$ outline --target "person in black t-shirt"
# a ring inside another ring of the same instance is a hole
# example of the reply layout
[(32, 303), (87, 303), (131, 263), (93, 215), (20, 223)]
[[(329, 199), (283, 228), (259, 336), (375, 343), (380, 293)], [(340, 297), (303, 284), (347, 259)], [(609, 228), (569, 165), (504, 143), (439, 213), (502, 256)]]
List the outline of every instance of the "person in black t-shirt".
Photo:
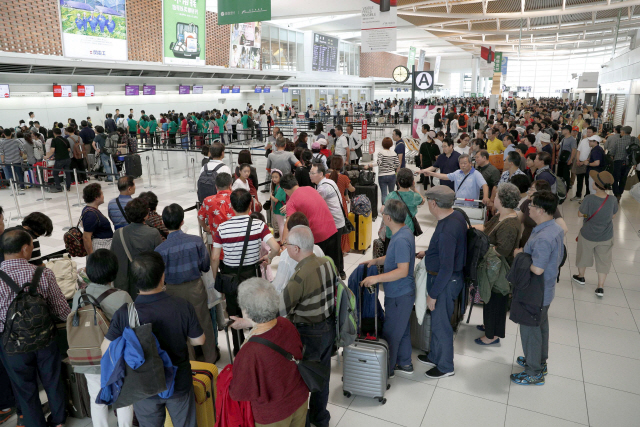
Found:
[(49, 192), (58, 192), (62, 191), (61, 188), (59, 175), (59, 171), (55, 171), (55, 169), (63, 169), (65, 172), (65, 183), (67, 191), (69, 191), (71, 186), (72, 178), (70, 167), (71, 162), (70, 153), (71, 148), (69, 143), (66, 139), (62, 138), (62, 130), (59, 128), (54, 128), (53, 131), (54, 138), (51, 144), (51, 148), (44, 158), (45, 160), (49, 160), (55, 157), (54, 169), (53, 173), (55, 188), (51, 188)]

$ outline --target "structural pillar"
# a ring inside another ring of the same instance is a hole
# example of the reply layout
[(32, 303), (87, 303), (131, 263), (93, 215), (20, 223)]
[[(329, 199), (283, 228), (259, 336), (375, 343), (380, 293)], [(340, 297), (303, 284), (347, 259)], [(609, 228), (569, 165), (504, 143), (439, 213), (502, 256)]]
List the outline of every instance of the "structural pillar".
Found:
[(472, 72), (471, 89), (471, 93), (478, 93), (478, 58), (474, 56), (472, 60)]

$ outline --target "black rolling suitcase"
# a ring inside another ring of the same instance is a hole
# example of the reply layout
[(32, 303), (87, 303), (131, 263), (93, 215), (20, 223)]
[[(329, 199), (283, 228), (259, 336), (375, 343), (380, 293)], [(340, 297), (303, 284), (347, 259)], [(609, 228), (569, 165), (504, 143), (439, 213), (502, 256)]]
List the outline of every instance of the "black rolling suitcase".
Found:
[(124, 165), (126, 174), (135, 177), (133, 178), (138, 178), (142, 176), (142, 170), (141, 159), (139, 155), (135, 154), (126, 155), (124, 161)]
[(63, 370), (63, 381), (66, 389), (67, 407), (70, 416), (77, 418), (82, 418), (91, 417), (91, 401), (88, 390), (85, 374), (75, 373), (72, 366), (69, 363), (68, 359), (64, 359), (62, 364)]
[(373, 219), (375, 221), (377, 217), (378, 213), (377, 209), (378, 203), (378, 187), (377, 183), (372, 185), (365, 185), (367, 186), (359, 185), (354, 185), (355, 189), (353, 196), (362, 194), (368, 197), (371, 203)]

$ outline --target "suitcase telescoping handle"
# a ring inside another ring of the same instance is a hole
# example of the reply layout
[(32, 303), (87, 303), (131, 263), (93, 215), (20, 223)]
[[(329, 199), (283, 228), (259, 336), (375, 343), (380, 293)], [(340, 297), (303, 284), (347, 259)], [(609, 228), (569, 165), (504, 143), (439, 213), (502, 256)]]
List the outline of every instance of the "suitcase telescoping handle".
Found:
[(235, 321), (231, 320), (224, 325), (226, 339), (227, 341), (230, 358), (230, 361), (233, 366), (234, 363), (233, 348), (230, 341), (229, 334), (229, 329), (235, 330), (237, 335), (238, 333), (238, 339), (239, 337), (239, 332), (236, 330), (230, 327), (234, 322)]

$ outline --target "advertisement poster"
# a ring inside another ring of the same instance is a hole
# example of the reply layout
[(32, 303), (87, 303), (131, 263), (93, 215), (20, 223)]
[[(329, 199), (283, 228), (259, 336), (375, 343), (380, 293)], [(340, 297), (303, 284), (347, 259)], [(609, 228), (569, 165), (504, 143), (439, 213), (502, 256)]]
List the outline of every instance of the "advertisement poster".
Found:
[(397, 18), (397, 0), (379, 1), (381, 0), (362, 0), (361, 29), (361, 39), (362, 43), (361, 48), (361, 53), (376, 52), (387, 52), (396, 50), (397, 40), (397, 30), (396, 26)]
[(125, 96), (138, 96), (139, 94), (139, 85), (126, 85), (125, 88)]
[(154, 85), (144, 85), (143, 88), (143, 95), (156, 95), (156, 86)]
[(0, 98), (9, 98), (10, 96), (10, 89), (8, 84), (0, 84)]
[(236, 24), (259, 21), (267, 21), (271, 20), (271, 0), (245, 0), (241, 1), (235, 0), (218, 0), (218, 25)]
[(95, 86), (93, 85), (77, 85), (77, 93), (78, 97), (91, 97), (95, 96)]
[(191, 89), (189, 85), (179, 85), (179, 93), (180, 95), (185, 94), (190, 94), (190, 89)]
[(165, 64), (175, 64), (201, 66), (205, 66), (205, 36), (206, 0), (163, 0), (164, 51), (163, 56)]
[(53, 97), (71, 97), (72, 95), (72, 86), (70, 85), (53, 85)]
[(240, 93), (240, 86), (238, 85), (234, 85), (232, 88), (232, 93)]
[(411, 67), (415, 65), (416, 48), (412, 46), (409, 51), (407, 64), (407, 68), (411, 71)]
[(221, 92), (222, 94), (226, 94), (230, 93), (230, 86), (228, 85), (222, 85), (221, 88)]
[(80, 0), (76, 1), (60, 0), (60, 12), (62, 39), (65, 57), (87, 59), (96, 59), (126, 61), (128, 57), (126, 23), (126, 0)]
[(250, 22), (231, 25), (231, 35), (230, 58), (229, 65), (233, 68), (239, 68), (259, 70), (261, 58), (261, 22)]
[(428, 124), (432, 129), (434, 126), (434, 118), (436, 113), (441, 107), (430, 105), (416, 105), (414, 108), (412, 130), (412, 138), (420, 138), (421, 134), (421, 129), (423, 124)]

